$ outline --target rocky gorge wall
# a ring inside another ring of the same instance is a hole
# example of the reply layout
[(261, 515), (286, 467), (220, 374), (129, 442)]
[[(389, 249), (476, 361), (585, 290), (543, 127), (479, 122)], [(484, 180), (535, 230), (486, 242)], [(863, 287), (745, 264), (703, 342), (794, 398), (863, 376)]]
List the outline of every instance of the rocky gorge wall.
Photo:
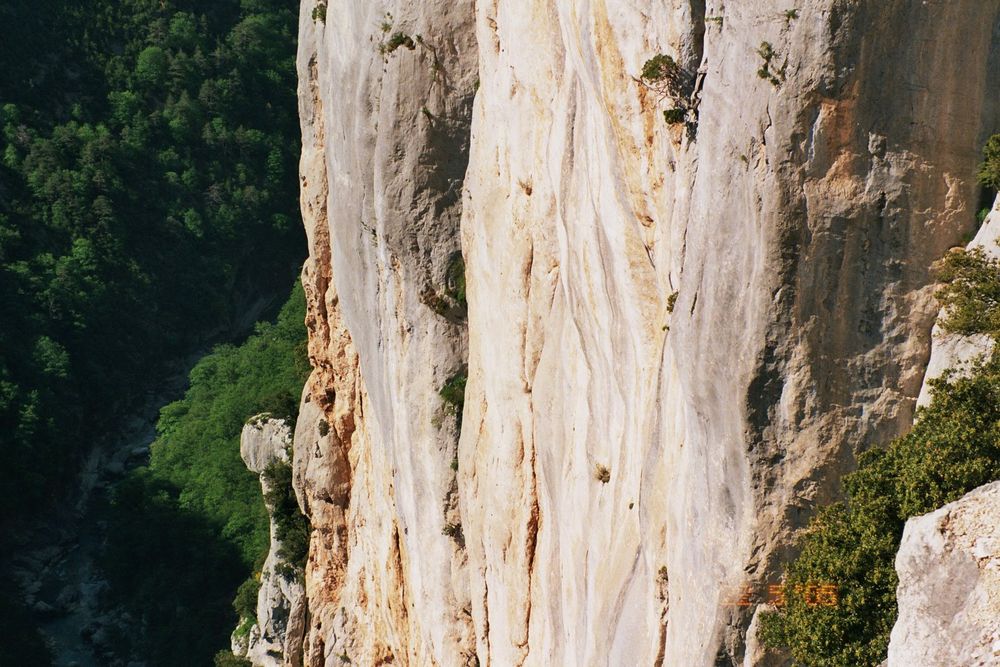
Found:
[[(794, 530), (835, 493), (857, 450), (890, 440), (909, 425), (928, 359), (935, 308), (930, 265), (975, 227), (979, 149), (1000, 120), (1000, 0), (748, 2), (568, 0), (446, 0), (313, 3), (302, 3), (299, 46), (302, 206), (311, 254), (304, 271), (313, 373), (305, 389), (293, 447), (296, 491), (314, 526), (305, 583), (309, 607), (304, 664), (659, 665), (767, 664), (751, 633), (755, 608), (730, 604), (733, 591), (777, 581)], [(670, 54), (695, 79), (691, 127), (663, 122), (669, 104), (637, 79), (649, 57)], [(453, 411), (439, 393), (468, 372), (463, 412)], [(456, 277), (459, 249), (464, 259), (467, 312)]]

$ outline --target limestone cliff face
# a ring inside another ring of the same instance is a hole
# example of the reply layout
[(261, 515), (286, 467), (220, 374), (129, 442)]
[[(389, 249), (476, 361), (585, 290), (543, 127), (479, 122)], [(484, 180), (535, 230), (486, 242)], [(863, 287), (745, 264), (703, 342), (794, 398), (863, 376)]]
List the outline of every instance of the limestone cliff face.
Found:
[[(927, 361), (935, 309), (929, 266), (975, 226), (977, 152), (1000, 116), (1000, 0), (854, 1), (719, 1), (387, 0), (303, 4), (300, 31), (303, 213), (312, 251), (303, 275), (309, 300), (310, 352), (316, 369), (305, 390), (295, 445), (296, 489), (314, 527), (306, 584), (310, 613), (306, 664), (518, 665), (763, 664), (765, 659), (747, 631), (755, 609), (727, 604), (732, 591), (775, 581), (794, 529), (835, 493), (857, 450), (889, 439), (909, 425)], [(670, 103), (636, 81), (647, 58), (670, 54), (695, 80), (690, 128), (663, 122)], [(468, 378), (461, 428), (437, 393), (466, 363)], [(468, 287), (468, 319), (450, 281), (460, 234)]]
[(360, 2), (302, 3), (299, 54), (301, 115), (303, 128), (302, 207), (311, 253), (303, 273), (308, 305), (309, 351), (315, 370), (306, 387), (295, 437), (295, 480), (300, 501), (314, 528), (305, 580), (311, 620), (305, 653), (306, 664), (473, 664), (474, 652), (465, 552), (457, 540), (443, 533), (446, 525), (460, 525), (454, 461), (458, 437), (457, 417), (438, 396), (441, 388), (463, 368), (466, 351), (465, 311), (454, 274), (461, 273), (459, 225), (462, 183), (467, 165), (472, 100), (477, 82), (472, 0)]

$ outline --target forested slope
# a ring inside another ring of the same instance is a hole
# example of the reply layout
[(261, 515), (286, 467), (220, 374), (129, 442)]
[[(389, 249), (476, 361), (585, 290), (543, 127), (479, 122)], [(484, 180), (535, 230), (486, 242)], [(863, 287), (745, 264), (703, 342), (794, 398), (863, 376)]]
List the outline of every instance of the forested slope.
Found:
[[(0, 527), (26, 528), (51, 504), (64, 504), (74, 484), (80, 458), (159, 382), (170, 363), (210, 343), (243, 335), (263, 303), (284, 298), (304, 255), (296, 182), (298, 152), (294, 62), (297, 3), (291, 0), (222, 0), (205, 4), (188, 0), (87, 0), (76, 2), (14, 0), (0, 4), (0, 295), (0, 449), (6, 466), (0, 481)], [(119, 491), (136, 502), (128, 516), (117, 514), (109, 561), (114, 563), (117, 545), (145, 546), (162, 558), (144, 565), (161, 574), (176, 554), (142, 542), (128, 521), (138, 517), (191, 538), (176, 547), (189, 555), (206, 544), (204, 577), (190, 577), (193, 587), (217, 577), (219, 562), (236, 563), (232, 581), (213, 581), (221, 592), (190, 620), (218, 619), (204, 634), (213, 648), (229, 623), (231, 590), (247, 571), (248, 540), (266, 524), (249, 509), (256, 481), (230, 492), (209, 517), (179, 500), (180, 484), (189, 482), (187, 497), (199, 497), (199, 481), (178, 479), (162, 469), (136, 474)], [(46, 665), (45, 651), (8, 575), (0, 586), (1, 663)], [(250, 392), (243, 382), (244, 401), (287, 379), (274, 363), (291, 371), (292, 361), (273, 340), (261, 371), (270, 375)], [(202, 457), (218, 456), (201, 476), (246, 473), (219, 452), (217, 434), (207, 432), (192, 444)], [(211, 357), (235, 378), (238, 353), (230, 350)], [(157, 589), (148, 580), (122, 600), (126, 605)], [(168, 586), (174, 602), (192, 589), (173, 581)], [(225, 521), (237, 514), (240, 527), (220, 537)], [(143, 634), (131, 639), (139, 650), (156, 640)], [(122, 580), (134, 573), (124, 568), (116, 572)], [(278, 326), (257, 343), (275, 338)]]
[(294, 54), (295, 2), (288, 0), (228, 0), (217, 2), (137, 0), (66, 3), (18, 0), (0, 6), (0, 143), (0, 323), (0, 443), (8, 472), (0, 480), (0, 521), (22, 516), (69, 486), (78, 456), (156, 375), (158, 366), (206, 340), (231, 332), (250, 299), (287, 290), (304, 251), (298, 218), (295, 168), (297, 160)]

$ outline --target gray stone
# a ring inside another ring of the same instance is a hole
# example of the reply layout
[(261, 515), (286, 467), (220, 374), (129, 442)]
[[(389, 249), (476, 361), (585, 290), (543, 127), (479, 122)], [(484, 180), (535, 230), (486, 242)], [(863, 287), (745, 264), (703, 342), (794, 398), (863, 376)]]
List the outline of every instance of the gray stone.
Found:
[(250, 419), (243, 429), (240, 442), (240, 451), (242, 459), (250, 471), (261, 474), (270, 462), (276, 460), (289, 462), (288, 449), (292, 440), (292, 433), (290, 428), (283, 420), (271, 419), (264, 415), (259, 415)]
[(955, 666), (984, 667), (1000, 665), (1000, 481), (977, 489), (932, 513), (910, 519), (906, 525), (896, 561), (899, 584), (897, 590), (899, 616), (892, 630), (887, 667), (948, 667)]
[[(231, 635), (231, 650), (235, 655), (248, 658), (256, 667), (296, 667), (302, 664), (302, 649), (306, 608), (304, 586), (298, 578), (287, 579), (279, 573), (286, 564), (279, 554), (282, 545), (276, 534), (276, 527), (272, 516), (270, 528), (270, 548), (260, 575), (261, 581), (256, 613), (256, 621), (247, 636)], [(292, 433), (285, 421), (259, 416), (250, 420), (243, 430), (241, 438), (241, 455), (248, 469), (259, 474), (273, 461), (278, 460), (289, 463), (288, 452), (292, 442)], [(270, 488), (262, 475), (261, 486), (264, 495)]]

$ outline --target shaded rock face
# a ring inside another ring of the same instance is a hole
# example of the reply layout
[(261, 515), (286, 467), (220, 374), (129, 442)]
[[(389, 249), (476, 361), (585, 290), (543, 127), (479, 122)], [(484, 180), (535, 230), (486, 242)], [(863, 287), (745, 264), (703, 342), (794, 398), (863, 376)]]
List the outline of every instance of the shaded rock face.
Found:
[[(297, 667), (303, 664), (303, 645), (306, 617), (306, 603), (304, 585), (299, 579), (283, 572), (289, 565), (280, 557), (281, 541), (277, 538), (275, 521), (272, 516), (270, 528), (270, 546), (261, 574), (261, 586), (258, 594), (257, 621), (251, 628), (248, 636), (239, 639), (234, 633), (232, 649), (235, 654), (247, 658), (256, 667)], [(253, 419), (245, 426), (241, 435), (241, 457), (249, 470), (261, 476), (262, 493), (266, 496), (271, 490), (269, 481), (262, 474), (274, 460), (289, 464), (289, 449), (292, 443), (292, 431), (284, 420), (268, 418), (264, 415)]]
[(955, 665), (982, 667), (1000, 664), (1000, 481), (977, 489), (958, 500), (932, 513), (907, 521), (895, 567), (900, 580), (897, 592), (899, 616), (891, 634), (888, 667)]
[[(790, 3), (675, 0), (659, 3), (437, 0), (417, 2), (334, 3), (302, 6), (299, 61), (303, 137), (302, 202), (311, 255), (304, 270), (313, 374), (305, 390), (295, 438), (296, 490), (314, 528), (307, 571), (307, 664), (594, 664), (764, 664), (747, 630), (756, 609), (728, 604), (731, 591), (776, 581), (794, 530), (835, 493), (857, 450), (888, 440), (909, 426), (929, 353), (935, 307), (929, 267), (974, 226), (978, 151), (998, 119), (1000, 0), (858, 2), (818, 0), (789, 13)], [(659, 52), (671, 55), (692, 76), (697, 125), (667, 125), (662, 114), (672, 104), (636, 81), (645, 61)], [(461, 427), (437, 393), (467, 363), (468, 377)], [(448, 288), (459, 237), (466, 270), (468, 315)]]

